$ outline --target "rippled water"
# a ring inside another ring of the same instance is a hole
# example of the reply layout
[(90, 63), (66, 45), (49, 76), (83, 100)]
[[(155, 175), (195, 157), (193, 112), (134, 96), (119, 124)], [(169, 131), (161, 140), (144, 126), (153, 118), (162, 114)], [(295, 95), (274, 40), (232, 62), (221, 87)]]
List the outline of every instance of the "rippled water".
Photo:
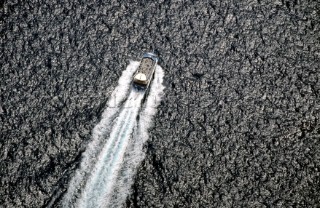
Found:
[(144, 52), (154, 50), (160, 57), (159, 63), (165, 72), (164, 81), (165, 91), (154, 120), (154, 126), (148, 131), (149, 139), (144, 146), (145, 158), (139, 167), (130, 194), (126, 200), (126, 207), (295, 207), (315, 207), (319, 202), (319, 111), (319, 20), (318, 3), (314, 1), (207, 1), (203, 2), (174, 0), (157, 2), (149, 1), (104, 2), (100, 1), (30, 1), (5, 1), (1, 7), (0, 123), (0, 204), (5, 207), (60, 207), (70, 182), (81, 165), (81, 156), (89, 147), (94, 128), (102, 119), (103, 113), (123, 71), (131, 60), (138, 61)]

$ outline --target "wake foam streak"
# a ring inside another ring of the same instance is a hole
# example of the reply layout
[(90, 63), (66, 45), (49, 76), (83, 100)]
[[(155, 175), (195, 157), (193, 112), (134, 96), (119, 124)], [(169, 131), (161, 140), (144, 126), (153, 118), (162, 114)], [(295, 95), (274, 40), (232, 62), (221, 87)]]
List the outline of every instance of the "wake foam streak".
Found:
[(144, 158), (145, 154), (143, 150), (144, 143), (149, 139), (148, 131), (153, 125), (152, 121), (157, 111), (157, 108), (160, 103), (161, 99), (163, 95), (164, 87), (162, 83), (163, 81), (164, 73), (161, 67), (157, 66), (155, 73), (155, 77), (150, 87), (150, 91), (146, 100), (139, 114), (140, 116), (139, 122), (135, 124), (133, 135), (133, 138), (127, 148), (126, 155), (124, 159), (123, 164), (120, 171), (118, 175), (117, 182), (113, 188), (113, 193), (112, 198), (108, 201), (103, 202), (113, 208), (121, 207), (125, 202), (126, 198), (130, 192), (133, 181), (138, 167)]
[(133, 62), (133, 60), (123, 72), (118, 82), (118, 85), (112, 93), (107, 106), (106, 110), (103, 112), (101, 120), (98, 125), (96, 125), (92, 132), (92, 140), (89, 144), (82, 156), (80, 167), (76, 172), (74, 176), (71, 180), (66, 194), (64, 196), (62, 203), (63, 207), (67, 208), (74, 207), (75, 202), (79, 196), (92, 169), (98, 155), (99, 154), (107, 136), (110, 131), (112, 120), (116, 115), (119, 110), (120, 105), (126, 97), (129, 90), (130, 85), (133, 74), (136, 70), (139, 65), (139, 62)]
[[(78, 203), (78, 207), (101, 207), (101, 202), (107, 198), (112, 190), (112, 186), (115, 181), (113, 181), (121, 165), (122, 159), (129, 141), (130, 136), (132, 131), (132, 127), (135, 121), (143, 95), (143, 93), (137, 92), (132, 90), (127, 101), (126, 101), (124, 110), (120, 112), (119, 118), (113, 128), (109, 139), (107, 144), (102, 150), (95, 167), (89, 180)], [(135, 106), (131, 107), (131, 103), (135, 103)], [(102, 203), (105, 207), (106, 204), (107, 203)]]
[[(140, 62), (131, 62), (123, 73), (119, 80), (119, 84), (113, 92), (109, 101), (107, 109), (103, 113), (101, 121), (92, 131), (92, 140), (83, 156), (80, 167), (71, 181), (67, 192), (63, 200), (63, 207), (121, 207), (129, 193), (137, 167), (144, 158), (143, 145), (148, 139), (148, 130), (152, 125), (152, 119), (160, 102), (164, 89), (162, 82), (164, 74), (162, 68), (157, 66), (155, 73), (155, 77), (150, 87), (150, 92), (141, 110), (141, 103), (145, 92), (137, 91), (131, 87), (131, 79)], [(141, 117), (137, 123), (138, 113)]]

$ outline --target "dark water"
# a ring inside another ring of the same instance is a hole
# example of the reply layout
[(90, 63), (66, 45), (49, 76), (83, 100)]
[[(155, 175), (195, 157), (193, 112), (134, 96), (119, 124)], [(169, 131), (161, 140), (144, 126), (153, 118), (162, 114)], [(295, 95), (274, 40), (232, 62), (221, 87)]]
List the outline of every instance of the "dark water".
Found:
[(116, 1), (17, 1), (5, 2), (1, 8), (1, 24), (0, 147), (0, 203), (2, 207), (59, 207), (61, 199), (81, 159), (81, 155), (90, 139), (90, 132), (98, 122), (111, 92), (117, 84), (117, 80), (130, 59), (138, 60), (143, 52), (153, 50), (160, 56), (160, 64), (165, 71), (165, 95), (155, 118), (155, 126), (150, 133), (150, 139), (145, 149), (147, 156), (138, 171), (126, 207), (315, 207), (320, 204), (320, 126), (319, 122), (320, 104), (319, 62), (320, 54), (320, 5), (315, 1), (274, 1), (267, 3), (258, 0), (239, 3), (232, 1), (209, 1), (202, 3), (195, 1), (127, 1), (123, 4)]

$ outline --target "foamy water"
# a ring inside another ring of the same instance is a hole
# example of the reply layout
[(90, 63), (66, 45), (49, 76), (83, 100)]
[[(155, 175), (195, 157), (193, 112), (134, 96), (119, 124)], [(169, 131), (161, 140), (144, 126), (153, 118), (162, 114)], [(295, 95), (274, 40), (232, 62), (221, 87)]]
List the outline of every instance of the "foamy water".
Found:
[[(63, 202), (63, 207), (121, 207), (130, 191), (135, 173), (138, 166), (144, 158), (143, 145), (148, 139), (148, 130), (152, 125), (152, 119), (156, 112), (156, 108), (160, 103), (164, 88), (162, 82), (164, 73), (161, 67), (157, 66), (155, 73), (155, 77), (150, 87), (150, 91), (146, 98), (146, 102), (142, 103), (144, 91), (138, 91), (132, 88), (131, 83), (132, 77), (140, 62), (131, 62), (121, 76), (118, 85), (111, 95), (106, 109), (103, 113), (101, 120), (92, 131), (92, 140), (83, 155), (80, 168), (76, 172), (69, 185), (68, 190), (64, 197)], [(138, 114), (140, 119), (137, 121)]]

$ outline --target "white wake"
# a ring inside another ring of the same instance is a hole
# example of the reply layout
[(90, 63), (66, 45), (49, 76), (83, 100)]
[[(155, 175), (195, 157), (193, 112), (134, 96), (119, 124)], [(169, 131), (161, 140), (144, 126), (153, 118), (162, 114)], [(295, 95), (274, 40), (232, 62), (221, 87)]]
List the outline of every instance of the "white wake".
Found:
[[(156, 112), (156, 108), (160, 102), (164, 88), (162, 84), (164, 74), (162, 68), (158, 65), (155, 71), (155, 77), (150, 87), (150, 91), (145, 102), (141, 108), (143, 98), (145, 92), (136, 90), (131, 86), (131, 82), (133, 74), (139, 65), (139, 62), (131, 62), (120, 78), (118, 85), (111, 95), (106, 109), (103, 114), (100, 123), (92, 130), (92, 140), (83, 155), (80, 167), (76, 172), (69, 185), (68, 190), (63, 199), (63, 207), (121, 207), (129, 193), (137, 167), (144, 158), (143, 145), (148, 138), (148, 129), (152, 124), (152, 119)], [(140, 119), (137, 121), (138, 114)]]

